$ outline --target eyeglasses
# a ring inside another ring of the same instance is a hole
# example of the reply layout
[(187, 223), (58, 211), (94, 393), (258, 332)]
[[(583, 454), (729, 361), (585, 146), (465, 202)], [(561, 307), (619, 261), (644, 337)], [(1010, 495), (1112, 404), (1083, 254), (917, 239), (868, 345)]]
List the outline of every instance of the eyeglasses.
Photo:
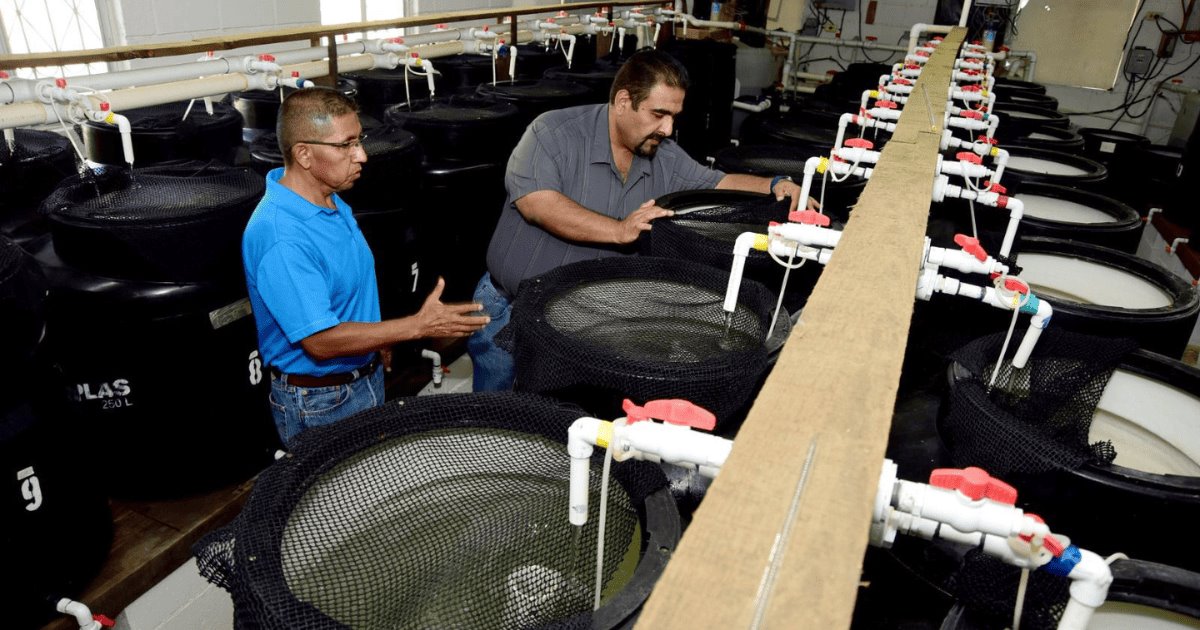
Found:
[(298, 143), (328, 146), (343, 150), (352, 150), (361, 147), (368, 136), (365, 134), (360, 134), (357, 138), (342, 142), (337, 143), (321, 141), (295, 141)]

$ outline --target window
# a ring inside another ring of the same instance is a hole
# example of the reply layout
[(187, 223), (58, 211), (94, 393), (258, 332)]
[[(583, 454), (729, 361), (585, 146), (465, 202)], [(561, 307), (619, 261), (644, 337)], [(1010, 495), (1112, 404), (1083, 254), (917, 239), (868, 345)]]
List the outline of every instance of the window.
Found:
[[(99, 11), (95, 0), (0, 0), (0, 21), (4, 47), (10, 54), (42, 53), (101, 48), (105, 46)], [(21, 77), (32, 78), (85, 75), (107, 71), (107, 63), (91, 63), (33, 69), (17, 69), (16, 74)]]
[[(322, 24), (326, 25), (392, 19), (406, 17), (405, 3), (398, 0), (321, 0), (320, 4)], [(364, 35), (368, 38), (385, 38), (403, 35), (403, 29), (387, 29), (376, 31), (369, 31)], [(349, 40), (358, 40), (364, 36), (360, 33), (350, 33), (345, 37)]]

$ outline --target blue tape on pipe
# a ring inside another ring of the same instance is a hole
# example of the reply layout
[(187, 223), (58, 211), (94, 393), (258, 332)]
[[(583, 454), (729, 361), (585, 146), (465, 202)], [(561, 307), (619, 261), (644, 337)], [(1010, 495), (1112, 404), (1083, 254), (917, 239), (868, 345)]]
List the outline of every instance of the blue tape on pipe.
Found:
[(1052, 558), (1051, 561), (1042, 567), (1045, 571), (1051, 574), (1062, 577), (1067, 577), (1073, 569), (1082, 560), (1082, 555), (1078, 547), (1074, 545), (1069, 545), (1063, 552), (1060, 557)]

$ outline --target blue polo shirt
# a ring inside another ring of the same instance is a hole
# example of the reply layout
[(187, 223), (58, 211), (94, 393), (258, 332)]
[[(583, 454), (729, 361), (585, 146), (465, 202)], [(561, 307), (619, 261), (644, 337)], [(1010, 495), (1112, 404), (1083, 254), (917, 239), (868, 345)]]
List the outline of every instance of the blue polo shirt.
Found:
[(373, 354), (343, 357), (317, 362), (306, 354), (300, 344), (301, 339), (344, 322), (379, 322), (381, 318), (373, 255), (348, 206), (335, 193), (336, 210), (314, 205), (279, 182), (284, 170), (278, 167), (267, 174), (265, 194), (249, 220), (244, 232), (242, 246), (243, 264), (258, 335), (259, 348), (265, 363), (286, 373), (318, 376), (351, 371), (369, 362)]
[(494, 281), (511, 294), (515, 294), (521, 281), (569, 263), (632, 252), (632, 246), (619, 247), (593, 243), (578, 243), (562, 239), (525, 220), (514, 203), (526, 195), (539, 190), (557, 191), (588, 209), (619, 220), (625, 218), (646, 201), (683, 190), (714, 188), (726, 174), (697, 163), (671, 139), (662, 141), (654, 158), (634, 157), (626, 179), (622, 179), (613, 159), (608, 126), (608, 104), (599, 104), (555, 110), (541, 115), (528, 127), (509, 160), (505, 180), (507, 199), (487, 251), (487, 265)]

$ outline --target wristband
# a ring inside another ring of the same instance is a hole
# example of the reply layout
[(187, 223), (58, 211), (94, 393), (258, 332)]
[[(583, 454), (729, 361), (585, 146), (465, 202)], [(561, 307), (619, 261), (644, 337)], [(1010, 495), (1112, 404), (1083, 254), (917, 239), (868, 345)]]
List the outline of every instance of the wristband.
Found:
[(774, 194), (774, 188), (782, 181), (793, 181), (792, 177), (785, 175), (779, 175), (774, 177), (771, 181), (769, 188), (769, 194)]

